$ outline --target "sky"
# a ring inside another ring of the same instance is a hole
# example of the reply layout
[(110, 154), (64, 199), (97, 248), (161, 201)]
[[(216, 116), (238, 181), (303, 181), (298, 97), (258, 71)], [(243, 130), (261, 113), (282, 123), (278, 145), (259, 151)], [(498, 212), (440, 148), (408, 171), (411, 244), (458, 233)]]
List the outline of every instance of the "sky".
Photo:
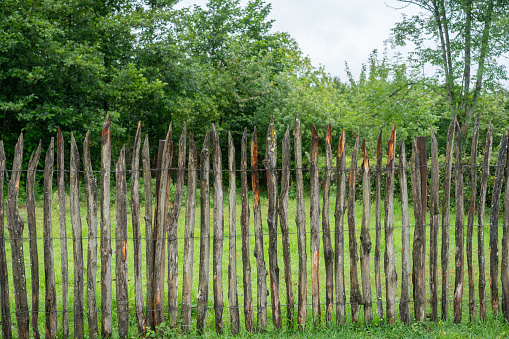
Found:
[[(410, 15), (416, 13), (416, 9), (410, 8), (399, 10), (392, 8), (402, 6), (395, 0), (312, 0), (268, 0), (272, 5), (271, 19), (274, 19), (273, 30), (287, 32), (296, 40), (304, 54), (309, 56), (314, 66), (322, 65), (328, 73), (346, 80), (345, 63), (346, 61), (355, 78), (359, 76), (363, 63), (367, 62), (369, 54), (376, 48), (380, 56), (387, 47), (389, 57), (393, 56), (395, 52), (390, 50), (390, 46), (384, 45), (384, 41), (390, 37), (391, 28), (400, 20), (403, 13)], [(202, 6), (206, 6), (207, 0), (181, 0), (177, 7), (187, 7), (196, 4)]]

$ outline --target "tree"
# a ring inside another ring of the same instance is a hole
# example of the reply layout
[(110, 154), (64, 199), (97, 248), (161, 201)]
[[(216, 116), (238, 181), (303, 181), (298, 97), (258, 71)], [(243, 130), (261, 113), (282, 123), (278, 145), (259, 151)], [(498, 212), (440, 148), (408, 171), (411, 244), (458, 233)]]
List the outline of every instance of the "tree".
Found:
[(418, 6), (422, 12), (410, 17), (403, 16), (403, 20), (395, 25), (392, 31), (391, 43), (397, 46), (403, 46), (408, 42), (415, 44), (415, 51), (410, 54), (411, 63), (420, 73), (425, 66), (430, 65), (436, 68), (436, 73), (427, 79), (429, 84), (436, 87), (446, 99), (451, 113), (458, 115), (462, 127), (462, 132), (466, 132), (471, 122), (483, 88), (494, 88), (498, 86), (498, 80), (507, 79), (506, 66), (498, 62), (509, 50), (509, 42), (507, 38), (509, 1), (502, 0), (396, 0), (407, 5)]

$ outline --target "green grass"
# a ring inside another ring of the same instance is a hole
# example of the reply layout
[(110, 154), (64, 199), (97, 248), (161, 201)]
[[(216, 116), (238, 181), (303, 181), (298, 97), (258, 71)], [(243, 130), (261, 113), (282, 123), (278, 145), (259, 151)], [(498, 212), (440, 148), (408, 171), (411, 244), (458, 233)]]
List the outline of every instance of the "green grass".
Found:
[[(378, 323), (376, 302), (373, 303), (374, 325), (368, 328), (363, 323), (363, 309), (360, 307), (360, 322), (352, 325), (349, 305), (347, 305), (347, 325), (341, 328), (333, 326), (330, 330), (324, 326), (315, 329), (312, 324), (312, 309), (308, 306), (308, 327), (304, 332), (286, 328), (286, 321), (282, 321), (284, 330), (276, 331), (272, 325), (270, 305), (268, 310), (269, 327), (263, 336), (277, 337), (281, 336), (312, 337), (342, 336), (351, 337), (487, 337), (508, 336), (509, 326), (501, 317), (490, 317), (486, 325), (469, 323), (467, 306), (468, 294), (468, 283), (465, 256), (465, 272), (463, 296), (463, 324), (422, 322), (408, 327), (398, 322), (393, 326)], [(62, 319), (62, 289), (57, 193), (53, 192), (53, 241), (58, 312), (58, 330), (61, 335)], [(237, 193), (236, 216), (237, 281), (239, 296), (241, 331), (241, 338), (255, 335), (246, 332), (244, 326), (240, 218), (241, 210), (240, 194)], [(224, 206), (225, 236), (223, 258), (223, 295), (225, 308), (223, 313), (224, 333), (230, 333), (230, 321), (227, 278), (228, 272), (228, 197), (225, 191)], [(296, 201), (290, 199), (289, 214), (291, 264), (294, 298), (297, 303), (298, 250), (295, 220)], [(134, 309), (134, 287), (133, 240), (128, 240), (128, 263), (130, 314), (130, 335), (135, 338), (137, 333)], [(72, 233), (68, 207), (70, 202), (67, 196), (67, 221), (69, 276), (70, 335), (73, 336), (73, 278)], [(398, 288), (396, 300), (400, 298), (401, 278), (401, 211), (398, 200), (395, 198), (395, 240), (396, 266), (398, 274)], [(185, 200), (184, 196), (178, 228), (179, 268), (178, 287), (181, 298)], [(454, 226), (450, 227), (449, 303), (449, 319), (452, 319), (452, 302), (454, 278)], [(280, 292), (282, 308), (282, 314), (286, 315), (286, 288), (284, 280), (284, 266), (282, 256), (281, 236), (278, 234), (278, 263), (280, 270)], [(376, 296), (374, 281), (375, 205), (373, 201), (371, 208), (371, 238), (372, 246), (370, 260), (372, 291), (372, 301)], [(215, 336), (212, 284), (212, 257), (210, 260), (209, 309), (207, 321), (207, 336)], [(324, 324), (325, 282), (325, 273), (322, 238), (320, 233), (320, 299), (322, 306), (322, 324)], [(40, 311), (44, 311), (44, 294), (43, 243), (42, 239), (38, 240), (40, 288)], [(81, 209), (83, 231), (84, 273), (86, 278), (86, 270), (88, 239), (88, 226), (86, 222), (86, 203), (83, 195)], [(350, 287), (348, 239), (347, 225), (345, 217), (345, 279), (347, 303), (350, 299)], [(194, 255), (193, 306), (195, 306), (198, 280), (199, 251), (200, 241), (196, 237), (194, 244)], [(12, 320), (14, 334), (16, 337), (14, 306), (10, 244), (7, 239), (6, 246), (9, 270)], [(254, 235), (250, 239), (253, 303), (256, 307), (256, 263), (253, 255), (254, 245)], [(24, 245), (28, 298), (31, 306), (31, 292), (30, 265), (28, 240), (25, 240)], [(474, 227), (473, 255), (476, 286), (476, 300), (478, 300), (477, 227)], [(356, 234), (359, 251), (362, 210), (361, 202), (357, 201), (356, 210)], [(385, 297), (385, 279), (383, 263), (384, 247), (383, 214), (382, 210), (381, 262), (382, 280), (382, 290)], [(38, 238), (42, 238), (42, 201), (38, 201), (36, 208)], [(266, 220), (268, 202), (267, 198), (262, 196), (262, 216), (264, 233), (268, 233)], [(334, 217), (335, 193), (331, 193), (329, 212), (331, 230), (334, 231)], [(491, 315), (489, 270), (487, 266), (487, 312)], [(97, 277), (97, 306), (100, 311), (100, 260), (99, 258)], [(200, 208), (198, 199), (196, 218), (195, 237), (200, 236)], [(311, 302), (311, 266), (308, 254), (308, 304)], [(26, 224), (26, 209), (23, 204), (19, 210), (25, 222), (24, 236), (28, 238), (28, 230)], [(488, 237), (489, 228), (485, 227), (485, 243), (486, 261), (489, 265)], [(309, 232), (309, 194), (306, 194), (306, 227)], [(115, 207), (112, 203), (111, 217), (112, 223), (112, 239), (115, 234)], [(44, 312), (39, 315), (39, 333), (44, 334)], [(264, 240), (265, 261), (268, 270), (268, 236)], [(144, 285), (146, 277), (145, 262), (145, 241), (142, 242)], [(178, 327), (176, 330), (163, 329), (168, 336), (181, 333)], [(142, 206), (141, 217), (142, 235), (145, 234), (144, 210)], [(131, 218), (129, 213), (128, 220), (128, 237), (132, 238)], [(252, 202), (250, 202), (251, 216), (250, 234), (253, 235), (253, 221)], [(441, 289), (442, 272), (439, 258), (439, 296)], [(213, 206), (211, 206), (211, 217), (210, 234), (213, 235)], [(115, 255), (113, 252), (112, 261), (113, 280), (115, 278)], [(113, 309), (116, 310), (115, 299), (115, 282), (113, 282)], [(196, 324), (196, 309), (192, 310), (192, 325)], [(426, 253), (429, 253), (429, 226), (427, 232)], [(455, 223), (455, 214), (451, 211), (451, 226)], [(114, 330), (116, 327), (116, 311), (113, 315)], [(307, 250), (309, 254), (309, 234), (307, 234)], [(411, 208), (410, 220), (413, 225), (413, 212)], [(429, 286), (427, 282), (426, 291), (429, 299)], [(412, 226), (410, 235), (412, 241), (414, 228)], [(439, 247), (441, 243), (441, 227), (439, 233)], [(112, 248), (115, 252), (115, 240), (113, 239)], [(86, 285), (84, 301), (86, 308)], [(478, 307), (475, 314), (479, 320)], [(86, 334), (88, 326), (85, 315)], [(501, 229), (499, 233), (500, 243), (502, 234)], [(4, 234), (8, 239), (8, 233), (6, 229)], [(427, 313), (431, 312), (429, 302)], [(196, 336), (194, 329), (190, 336)], [(429, 270), (429, 260), (425, 269)], [(425, 278), (429, 281), (429, 271)], [(331, 239), (334, 245), (334, 233)], [(359, 265), (359, 283), (361, 281)], [(268, 277), (266, 286), (270, 286)], [(128, 198), (128, 213), (130, 208)], [(399, 310), (396, 315), (399, 319)], [(144, 299), (146, 291), (144, 287)]]

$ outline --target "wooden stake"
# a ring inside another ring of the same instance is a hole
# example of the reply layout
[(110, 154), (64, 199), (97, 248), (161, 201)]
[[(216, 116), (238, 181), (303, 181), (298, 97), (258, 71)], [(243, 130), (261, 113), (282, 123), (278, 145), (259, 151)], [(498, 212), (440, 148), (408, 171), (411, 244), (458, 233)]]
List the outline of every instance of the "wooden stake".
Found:
[(345, 306), (346, 300), (344, 274), (344, 215), (346, 208), (345, 203), (346, 181), (346, 173), (345, 132), (344, 128), (339, 140), (338, 146), (336, 166), (336, 184), (337, 190), (336, 194), (335, 219), (335, 268), (336, 290), (336, 297), (337, 301), (336, 308), (336, 317), (338, 325), (343, 325), (346, 323), (345, 316)]
[(319, 220), (320, 216), (319, 197), (318, 159), (318, 136), (314, 124), (312, 127), (310, 158), (310, 239), (311, 262), (312, 268), (311, 272), (312, 276), (312, 302), (314, 323), (315, 327), (320, 324), (321, 316), (320, 298), (319, 275)]
[(401, 203), (402, 229), (401, 233), (402, 241), (402, 281), (401, 300), (399, 309), (400, 311), (400, 318), (403, 323), (409, 325), (411, 321), (410, 311), (411, 295), (411, 266), (410, 243), (410, 230), (409, 213), (408, 209), (409, 205), (408, 199), (407, 176), (406, 170), (407, 166), (404, 140), (402, 140), (400, 145), (399, 162), (399, 175)]
[(438, 146), (435, 134), (432, 126), (430, 131), (431, 139), (431, 182), (430, 205), (430, 284), (430, 293), (431, 315), (431, 321), (438, 321), (438, 242), (439, 220), (439, 203), (439, 177), (438, 154)]
[(509, 157), (507, 157), (506, 169), (505, 174), (505, 195), (504, 199), (503, 220), (503, 229), (501, 261), (501, 274), (502, 296), (502, 311), (505, 319), (509, 322)]
[(363, 140), (362, 149), (363, 160), (362, 167), (363, 202), (363, 210), (360, 241), (361, 241), (361, 260), (360, 258), (361, 265), (362, 287), (364, 310), (364, 317), (367, 325), (371, 325), (373, 317), (372, 309), (371, 288), (369, 261), (369, 257), (371, 248), (370, 229), (371, 206), (370, 177), (369, 162), (365, 140)]
[(377, 160), (375, 174), (376, 178), (375, 207), (375, 226), (376, 230), (375, 241), (375, 253), (374, 257), (375, 267), (375, 280), (377, 299), (377, 306), (380, 323), (384, 321), (383, 299), (382, 292), (380, 265), (381, 239), (381, 232), (382, 228), (381, 219), (381, 197), (382, 175), (382, 131), (380, 131), (378, 138), (376, 154), (377, 156)]

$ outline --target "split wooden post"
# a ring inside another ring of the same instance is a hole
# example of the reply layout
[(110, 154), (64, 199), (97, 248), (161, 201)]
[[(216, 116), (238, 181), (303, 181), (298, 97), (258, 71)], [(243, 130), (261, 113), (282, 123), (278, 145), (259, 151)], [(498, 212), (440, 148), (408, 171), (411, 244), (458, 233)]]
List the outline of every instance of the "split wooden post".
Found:
[[(12, 338), (10, 306), (10, 299), (7, 260), (6, 256), (4, 230), (4, 193), (0, 194), (0, 292), (1, 312), (2, 338)], [(6, 160), (3, 143), (3, 140), (0, 140), (0, 192), (5, 192), (4, 191), (4, 184), (6, 165)]]
[(504, 206), (503, 213), (503, 230), (501, 260), (501, 274), (502, 296), (502, 310), (504, 318), (509, 322), (509, 155), (507, 159), (505, 175), (506, 179), (505, 190), (505, 194), (503, 206)]
[(228, 292), (230, 308), (231, 333), (234, 335), (238, 334), (240, 330), (238, 297), (237, 286), (237, 274), (236, 267), (237, 263), (236, 242), (236, 184), (235, 161), (235, 151), (233, 139), (230, 132), (228, 134), (228, 159), (229, 181), (229, 255), (228, 278), (229, 292)]
[(29, 338), (29, 311), (27, 298), (25, 268), (23, 249), (23, 233), (24, 223), (19, 214), (18, 198), (19, 196), (19, 186), (22, 167), (23, 149), (23, 134), (20, 134), (15, 147), (12, 173), (8, 188), (7, 203), (7, 219), (11, 245), (12, 265), (16, 315), (19, 338)]
[(286, 295), (287, 316), (288, 328), (292, 325), (293, 321), (294, 305), (292, 277), (291, 274), (291, 257), (289, 236), (288, 215), (289, 217), (288, 210), (289, 199), (288, 195), (290, 179), (291, 150), (289, 129), (287, 127), (282, 143), (282, 163), (281, 186), (281, 192), (279, 198), (279, 204), (278, 208), (279, 214), (282, 239), (282, 244), (285, 273)]
[(193, 285), (193, 266), (194, 244), (195, 215), (196, 211), (196, 197), (198, 172), (197, 163), (198, 161), (196, 145), (192, 135), (190, 132), (189, 138), (188, 174), (186, 211), (185, 222), (184, 247), (183, 272), (182, 305), (182, 332), (189, 333), (191, 326), (192, 289)]
[(91, 164), (90, 151), (89, 132), (87, 132), (84, 142), (83, 149), (83, 153), (84, 175), (86, 187), (87, 201), (87, 213), (88, 235), (87, 268), (87, 310), (89, 329), (89, 333), (92, 337), (96, 337), (99, 331), (98, 324), (96, 295), (97, 275), (97, 181), (93, 173)]
[(214, 214), (214, 219), (213, 256), (213, 282), (214, 302), (216, 333), (222, 334), (223, 330), (223, 307), (224, 309), (222, 282), (222, 263), (223, 249), (224, 227), (223, 202), (222, 168), (222, 157), (219, 139), (214, 123), (212, 127), (213, 153), (213, 163), (214, 191), (213, 200), (214, 204), (213, 208)]
[(28, 223), (30, 258), (30, 267), (32, 286), (32, 308), (31, 313), (32, 327), (34, 338), (38, 339), (40, 336), (38, 326), (39, 302), (39, 263), (37, 245), (37, 229), (35, 211), (35, 173), (38, 165), (41, 152), (41, 140), (35, 152), (32, 152), (28, 167), (27, 175), (26, 194), (27, 219)]
[(332, 325), (333, 305), (334, 273), (334, 253), (332, 248), (331, 235), (329, 221), (329, 201), (332, 170), (332, 141), (331, 126), (329, 123), (325, 140), (325, 149), (326, 161), (323, 188), (324, 186), (324, 191), (322, 209), (322, 232), (326, 277), (326, 322), (327, 326)]
[(101, 261), (101, 333), (103, 337), (110, 337), (112, 334), (112, 283), (111, 260), (112, 250), (111, 243), (110, 188), (111, 164), (111, 122), (109, 111), (102, 129), (101, 154), (101, 163), (100, 200), (101, 220), (100, 224), (101, 230), (101, 241), (100, 245)]
[(478, 252), (479, 274), (479, 297), (480, 315), (481, 321), (486, 322), (486, 296), (485, 290), (486, 286), (485, 275), (485, 265), (484, 242), (484, 227), (486, 199), (489, 171), (489, 167), (492, 148), (492, 133), (491, 122), (488, 127), (484, 151), (484, 158), (483, 162), (480, 192), (479, 200), (478, 221)]
[(178, 288), (177, 284), (178, 272), (178, 241), (177, 237), (178, 225), (178, 221), (182, 204), (185, 176), (187, 127), (185, 121), (184, 123), (179, 142), (179, 147), (177, 175), (177, 179), (175, 187), (175, 193), (173, 206), (168, 213), (169, 213), (168, 238), (168, 297), (169, 319), (169, 326), (173, 328), (176, 326), (178, 313)]
[(360, 240), (361, 242), (361, 266), (362, 288), (365, 321), (367, 325), (371, 325), (373, 317), (372, 309), (371, 288), (369, 261), (369, 257), (371, 249), (370, 227), (371, 207), (370, 176), (369, 162), (365, 140), (363, 140), (362, 149), (363, 160), (362, 167), (363, 204), (363, 209)]
[(277, 138), (274, 126), (273, 116), (271, 117), (266, 138), (266, 154), (263, 162), (267, 172), (268, 204), (268, 209), (267, 222), (269, 233), (269, 247), (268, 251), (269, 257), (269, 269), (271, 293), (272, 316), (274, 325), (277, 329), (281, 329), (281, 310), (280, 299), (279, 276), (279, 269), (277, 259), (277, 197), (277, 175), (276, 171), (277, 163)]
[(475, 323), (475, 290), (474, 283), (473, 260), (473, 229), (476, 205), (477, 189), (477, 153), (480, 121), (480, 120), (478, 117), (474, 125), (471, 148), (471, 164), (471, 199), (467, 223), (467, 238), (466, 243), (467, 263), (469, 286), (469, 307), (470, 321)]
[(201, 210), (200, 227), (200, 250), (199, 273), (199, 279), (197, 299), (197, 331), (204, 334), (206, 330), (206, 321), (208, 305), (209, 262), (210, 260), (210, 193), (209, 188), (210, 166), (210, 132), (207, 131), (201, 153), (200, 158), (200, 206)]
[(430, 293), (431, 315), (431, 321), (438, 321), (438, 243), (439, 221), (439, 206), (440, 202), (439, 197), (439, 176), (438, 153), (438, 146), (435, 134), (432, 126), (430, 131), (431, 139), (431, 183), (430, 206)]
[(348, 222), (349, 246), (350, 258), (350, 278), (351, 282), (350, 293), (350, 299), (352, 315), (352, 321), (357, 324), (358, 320), (359, 304), (362, 302), (362, 297), (359, 288), (357, 263), (358, 259), (357, 241), (356, 237), (355, 220), (355, 193), (357, 165), (358, 157), (360, 136), (358, 135), (356, 139), (351, 161), (349, 182), (348, 197), (348, 212), (347, 216)]
[(381, 247), (381, 232), (382, 228), (381, 219), (381, 197), (382, 175), (382, 130), (381, 130), (378, 137), (377, 148), (376, 152), (377, 160), (375, 172), (376, 180), (375, 203), (375, 226), (376, 230), (375, 239), (375, 252), (374, 256), (375, 270), (375, 280), (377, 300), (377, 307), (380, 322), (384, 322), (383, 297), (382, 293), (381, 274), (380, 263), (381, 255), (380, 257)]
[(318, 135), (315, 127), (313, 124), (311, 134), (310, 165), (310, 241), (312, 286), (312, 304), (314, 325), (317, 326), (320, 324), (321, 314), (320, 298), (319, 275), (319, 220), (320, 216), (319, 197), (319, 186), (318, 163)]
[[(55, 274), (53, 250), (52, 217), (52, 185), (54, 157), (54, 139), (52, 136), (49, 148), (46, 153), (45, 161), (44, 180), (44, 213), (43, 230), (44, 252), (45, 289), (45, 334), (46, 338), (56, 338), (57, 334), (57, 302), (56, 297)], [(3, 145), (2, 143), (0, 154), (0, 159), (4, 159), (3, 152)], [(0, 166), (0, 173), (2, 173), (2, 182), (3, 180), (3, 163)], [(0, 192), (3, 186), (3, 181), (0, 185)], [(1, 209), (3, 210), (3, 205)]]
[(399, 160), (399, 177), (400, 187), (401, 205), (402, 227), (401, 235), (402, 239), (402, 279), (401, 300), (399, 308), (400, 312), (400, 318), (403, 323), (409, 325), (411, 321), (410, 311), (411, 295), (411, 265), (410, 242), (409, 202), (408, 199), (407, 172), (407, 165), (404, 140), (402, 140), (400, 145)]
[(425, 225), (422, 224), (422, 207), (421, 192), (420, 159), (418, 149), (418, 138), (414, 138), (413, 142), (411, 164), (412, 173), (411, 175), (412, 193), (414, 209), (415, 228), (413, 246), (413, 275), (414, 287), (413, 291), (415, 304), (414, 312), (416, 321), (423, 321), (425, 318), (426, 305), (425, 307), (425, 276), (424, 272), (425, 268)]
[(71, 134), (70, 169), (70, 192), (69, 196), (70, 204), (70, 210), (73, 239), (74, 276), (74, 336), (80, 338), (84, 338), (84, 307), (83, 303), (84, 291), (83, 268), (83, 256), (82, 229), (79, 196), (79, 163), (80, 159), (77, 145), (72, 132)]
[(455, 278), (454, 301), (454, 323), (460, 323), (462, 318), (463, 285), (464, 275), (464, 202), (463, 179), (462, 150), (462, 137), (459, 123), (457, 124), (456, 139), (455, 192), (456, 211), (455, 232)]
[(116, 170), (115, 174), (116, 178), (116, 222), (115, 231), (116, 249), (115, 253), (116, 259), (116, 289), (117, 313), (119, 336), (121, 338), (127, 338), (129, 326), (129, 304), (127, 276), (127, 192), (126, 174), (125, 151), (125, 144), (121, 150), (119, 157), (116, 164)]
[(145, 318), (143, 310), (143, 284), (142, 261), (140, 215), (139, 179), (139, 164), (141, 140), (141, 122), (138, 122), (138, 126), (134, 141), (131, 168), (131, 211), (133, 234), (134, 271), (135, 306), (138, 332), (140, 335), (145, 333)]
[(266, 280), (267, 272), (264, 259), (263, 240), (263, 235), (259, 189), (258, 162), (257, 132), (255, 127), (252, 138), (251, 145), (251, 163), (252, 179), (253, 201), (254, 220), (255, 240), (255, 256), (257, 264), (257, 327), (263, 332), (267, 327), (267, 289)]
[(336, 184), (337, 190), (336, 194), (335, 219), (335, 270), (336, 292), (336, 319), (338, 325), (344, 325), (346, 321), (345, 318), (345, 307), (346, 299), (344, 273), (344, 215), (346, 207), (345, 204), (346, 180), (346, 172), (345, 133), (345, 129), (343, 129), (338, 144), (336, 167)]
[(385, 233), (385, 249), (384, 264), (386, 279), (386, 308), (387, 322), (390, 324), (394, 324), (396, 318), (395, 313), (395, 303), (397, 283), (397, 276), (395, 264), (394, 233), (394, 167), (395, 157), (396, 135), (396, 124), (394, 123), (391, 132), (388, 144), (388, 158), (386, 168), (386, 175), (385, 197), (384, 201), (385, 209), (384, 223)]
[(242, 138), (241, 149), (241, 198), (242, 202), (241, 223), (242, 245), (243, 280), (244, 298), (244, 312), (246, 331), (254, 331), (253, 299), (252, 298), (251, 271), (249, 241), (250, 240), (249, 225), (250, 214), (249, 207), (247, 168), (247, 128), (245, 128)]
[(490, 275), (491, 299), (493, 314), (498, 313), (499, 304), (498, 287), (498, 267), (499, 263), (498, 252), (498, 231), (499, 225), (498, 225), (500, 205), (501, 193), (504, 174), (504, 169), (506, 161), (507, 149), (507, 137), (504, 131), (500, 144), (495, 174), (495, 178), (492, 195), (490, 221), (490, 239), (489, 243), (490, 253)]
[(448, 310), (449, 298), (448, 294), (449, 282), (449, 276), (448, 272), (449, 268), (449, 250), (450, 218), (450, 195), (451, 185), (452, 163), (454, 141), (455, 125), (457, 117), (455, 116), (452, 120), (448, 129), (445, 158), (444, 175), (442, 209), (442, 240), (441, 253), (442, 275), (442, 299), (441, 308), (443, 321), (447, 321), (448, 317)]
[(304, 190), (302, 165), (302, 136), (300, 122), (295, 112), (294, 145), (296, 184), (296, 213), (295, 220), (297, 228), (299, 263), (298, 301), (298, 317), (297, 322), (300, 328), (304, 330), (307, 316), (307, 262), (306, 241), (305, 212)]

